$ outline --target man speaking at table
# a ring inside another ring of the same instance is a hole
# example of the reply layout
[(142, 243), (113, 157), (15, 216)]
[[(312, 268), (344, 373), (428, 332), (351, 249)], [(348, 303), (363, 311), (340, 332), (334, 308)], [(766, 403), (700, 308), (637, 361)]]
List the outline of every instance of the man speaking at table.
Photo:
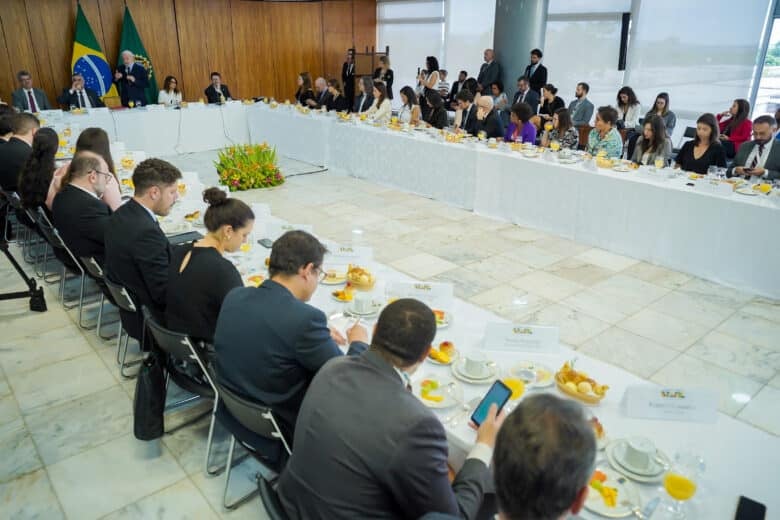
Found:
[(388, 305), (378, 319), (370, 348), (359, 356), (339, 357), (328, 362), (315, 377), (307, 393), (298, 416), (292, 456), (280, 478), (278, 490), (283, 507), (291, 519), (417, 518), (432, 511), (472, 518), (478, 514), (489, 477), (489, 465), (497, 433), (503, 420), (494, 404), (477, 432), (476, 444), (451, 485), (448, 476), (448, 446), (444, 427), (438, 418), (412, 394), (409, 378), (425, 361), (436, 333), (436, 321), (431, 309), (415, 299), (400, 299)]
[(221, 76), (219, 72), (212, 72), (210, 77), (211, 79), (211, 84), (203, 91), (207, 98), (207, 103), (212, 104), (220, 104), (231, 98), (231, 95), (227, 85), (221, 83)]
[(131, 101), (137, 106), (147, 105), (145, 90), (148, 85), (148, 76), (144, 66), (135, 62), (135, 56), (131, 51), (126, 50), (121, 53), (123, 64), (115, 72), (114, 79), (120, 90), (121, 101), (123, 106), (128, 106)]

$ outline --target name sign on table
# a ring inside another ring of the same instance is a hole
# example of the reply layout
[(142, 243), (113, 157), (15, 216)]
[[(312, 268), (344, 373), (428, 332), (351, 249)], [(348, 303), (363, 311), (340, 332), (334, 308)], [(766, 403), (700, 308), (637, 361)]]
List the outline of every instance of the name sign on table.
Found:
[(447, 310), (451, 307), (454, 293), (453, 284), (449, 283), (440, 283), (418, 282), (393, 282), (389, 283), (386, 291), (389, 298), (414, 298), (436, 308), (446, 307), (441, 310)]
[(717, 414), (718, 395), (713, 391), (700, 388), (677, 388), (661, 387), (653, 385), (633, 385), (626, 388), (622, 404), (625, 414), (630, 417), (644, 419), (685, 421), (711, 423), (716, 422)]
[(104, 113), (109, 113), (109, 108), (107, 107), (94, 107), (89, 109), (88, 110), (89, 113), (97, 113), (95, 114)]
[(518, 352), (526, 352), (552, 354), (559, 352), (559, 327), (554, 327), (505, 323), (487, 323), (482, 347), (486, 350), (494, 350)]
[(145, 106), (146, 110), (151, 112), (154, 111), (162, 111), (166, 110), (166, 109), (164, 105), (156, 104), (150, 104)]
[(301, 230), (313, 234), (312, 226), (301, 224), (292, 224), (284, 222), (272, 221), (266, 223), (266, 237), (275, 240), (282, 236), (286, 232), (294, 230)]
[(332, 244), (328, 244), (328, 252), (325, 256), (324, 261), (325, 266), (342, 265), (346, 266), (350, 264), (363, 266), (367, 263), (371, 262), (373, 258), (373, 248), (366, 246), (340, 245)]

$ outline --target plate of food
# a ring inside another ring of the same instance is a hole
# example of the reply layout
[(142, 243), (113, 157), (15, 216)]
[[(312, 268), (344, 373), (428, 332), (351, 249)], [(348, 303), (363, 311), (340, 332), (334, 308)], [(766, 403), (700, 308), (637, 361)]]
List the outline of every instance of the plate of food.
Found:
[(545, 365), (528, 361), (524, 361), (514, 365), (509, 369), (508, 374), (511, 377), (516, 377), (522, 380), (528, 388), (542, 388), (551, 386), (555, 381), (552, 369)]
[(194, 222), (198, 220), (200, 218), (201, 214), (200, 210), (196, 210), (196, 211), (184, 215), (184, 219), (189, 222)]
[(598, 383), (584, 372), (575, 370), (574, 367), (574, 361), (567, 361), (555, 375), (555, 380), (559, 389), (564, 393), (576, 399), (588, 404), (598, 404), (604, 397), (609, 387)]
[(765, 194), (769, 194), (772, 190), (772, 185), (767, 183), (757, 183), (752, 186), (752, 188), (755, 192)]
[(757, 196), (759, 192), (755, 191), (751, 188), (745, 187), (744, 188), (740, 188), (736, 189), (736, 193), (747, 196)]
[(593, 428), (597, 443), (597, 447), (599, 451), (603, 451), (606, 447), (609, 441), (605, 433), (603, 426), (595, 415), (590, 418), (589, 422)]
[(459, 354), (454, 344), (450, 341), (442, 341), (438, 347), (432, 347), (428, 355), (428, 360), (435, 364), (449, 366), (458, 358)]
[(125, 170), (132, 170), (135, 166), (135, 160), (130, 156), (124, 156), (120, 161), (121, 168)]
[(628, 165), (624, 164), (619, 164), (611, 168), (614, 170), (612, 171), (621, 172), (629, 172), (631, 168)]
[(255, 273), (245, 278), (244, 283), (246, 287), (259, 287), (265, 279), (265, 277), (263, 274)]
[(431, 408), (443, 409), (455, 406), (463, 402), (463, 390), (461, 385), (453, 379), (443, 376), (428, 374), (418, 381), (412, 383), (413, 394), (425, 405)]
[(374, 275), (368, 270), (359, 266), (349, 264), (347, 271), (347, 278), (354, 288), (360, 290), (365, 290), (367, 291), (372, 289), (376, 281)]
[(451, 314), (443, 310), (433, 309), (433, 312), (435, 316), (437, 328), (442, 329), (447, 328), (451, 324), (452, 318)]
[(640, 506), (639, 490), (635, 484), (619, 473), (610, 468), (603, 465), (598, 465), (590, 479), (588, 496), (584, 505), (586, 509), (600, 515), (611, 518), (634, 517), (633, 510)]
[(335, 300), (341, 303), (345, 303), (353, 301), (354, 297), (354, 290), (353, 286), (348, 282), (345, 287), (340, 290), (336, 290), (331, 292), (331, 297)]
[(347, 276), (346, 272), (340, 272), (335, 269), (330, 269), (326, 271), (325, 276), (321, 282), (324, 285), (339, 285), (345, 283), (347, 279)]

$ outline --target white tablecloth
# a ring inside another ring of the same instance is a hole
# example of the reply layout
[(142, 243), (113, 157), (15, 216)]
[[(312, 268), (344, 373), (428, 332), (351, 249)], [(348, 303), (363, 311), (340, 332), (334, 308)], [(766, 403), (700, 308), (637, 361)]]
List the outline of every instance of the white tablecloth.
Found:
[(328, 163), (329, 145), (329, 134), (333, 120), (333, 114), (312, 113), (305, 115), (298, 113), (293, 107), (281, 105), (272, 110), (268, 105), (258, 103), (248, 108), (247, 113), (250, 136), (253, 143), (267, 142), (275, 147), (279, 154), (319, 166), (324, 166)]

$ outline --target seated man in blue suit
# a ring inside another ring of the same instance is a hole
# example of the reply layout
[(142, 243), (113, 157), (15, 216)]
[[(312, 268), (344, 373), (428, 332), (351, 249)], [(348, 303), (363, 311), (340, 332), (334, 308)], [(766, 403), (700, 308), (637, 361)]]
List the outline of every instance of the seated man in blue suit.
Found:
[[(220, 311), (215, 335), (216, 373), (219, 382), (243, 397), (268, 405), (272, 410), (287, 440), (291, 441), (299, 408), (308, 387), (315, 374), (328, 360), (343, 355), (338, 344), (346, 344), (345, 339), (337, 331), (329, 329), (326, 316), (322, 311), (306, 303), (311, 298), (324, 275), (322, 264), (326, 249), (314, 236), (302, 231), (289, 231), (274, 242), (270, 257), (269, 270), (270, 278), (258, 287), (232, 289), (225, 298)], [(348, 354), (360, 354), (367, 348), (368, 331), (360, 325), (356, 325), (347, 331), (347, 339), (350, 343)]]

